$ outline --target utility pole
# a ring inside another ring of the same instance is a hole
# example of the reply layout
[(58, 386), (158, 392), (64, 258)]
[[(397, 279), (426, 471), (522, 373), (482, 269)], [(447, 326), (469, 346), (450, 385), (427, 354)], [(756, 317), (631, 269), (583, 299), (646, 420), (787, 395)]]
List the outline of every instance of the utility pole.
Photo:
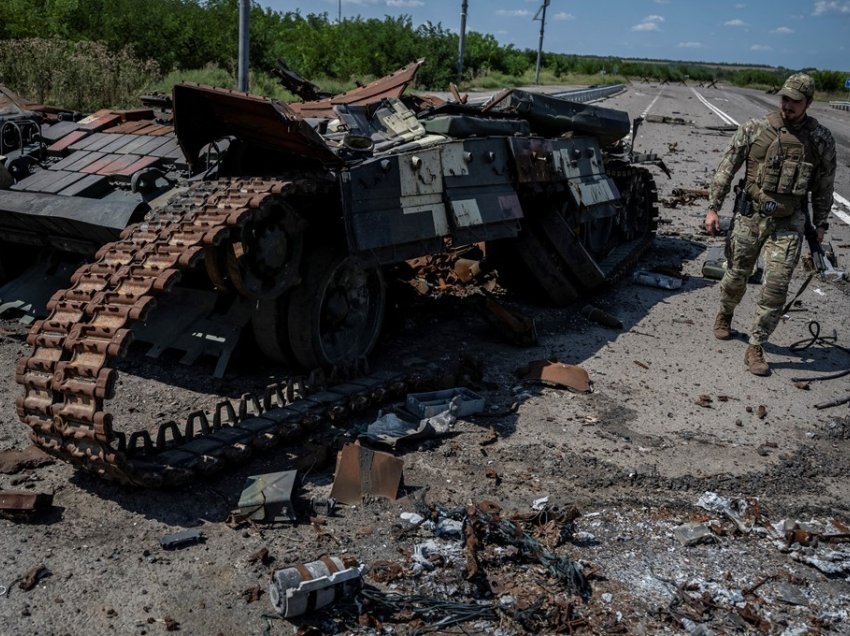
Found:
[(544, 35), (546, 14), (546, 8), (548, 7), (550, 0), (544, 0), (542, 5), (532, 20), (536, 20), (540, 19), (541, 23), (539, 39), (539, 43), (536, 64), (536, 76), (535, 83), (539, 85), (540, 77), (540, 70)]
[(244, 92), (248, 92), (249, 64), (249, 29), (251, 0), (239, 0), (239, 28), (238, 51), (238, 90)]
[(463, 66), (465, 42), (465, 34), (468, 5), (468, 0), (462, 0), (460, 33), (459, 46), (457, 65), (457, 74), (458, 82), (462, 82), (463, 72)]
[(341, 23), (341, 10), (342, 0), (339, 0), (338, 3), (338, 23)]

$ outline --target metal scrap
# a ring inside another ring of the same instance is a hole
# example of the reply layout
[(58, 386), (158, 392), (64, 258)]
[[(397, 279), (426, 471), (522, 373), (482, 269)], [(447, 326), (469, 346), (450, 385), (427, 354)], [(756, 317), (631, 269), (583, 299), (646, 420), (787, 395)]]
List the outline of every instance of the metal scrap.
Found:
[(18, 584), (20, 589), (24, 591), (28, 591), (32, 589), (37, 585), (39, 581), (51, 575), (51, 573), (44, 564), (40, 564), (33, 567), (24, 574)]
[(382, 496), (394, 501), (397, 497), (398, 489), (402, 479), (403, 461), (387, 453), (376, 451), (362, 446), (357, 442), (345, 444), (338, 454), (335, 476), (330, 496), (340, 502), (352, 505), (360, 504), (365, 495)]
[(53, 498), (53, 494), (27, 492), (21, 491), (5, 491), (0, 491), (0, 516), (12, 519), (25, 519), (30, 517), (51, 507)]
[(199, 530), (190, 530), (166, 535), (160, 538), (160, 544), (163, 549), (170, 550), (204, 542), (205, 538), (204, 534)]
[(467, 558), (467, 576), (472, 579), (478, 571), (477, 551), (484, 541), (493, 541), (518, 548), (520, 556), (541, 563), (572, 593), (579, 595), (585, 601), (589, 599), (591, 594), (591, 587), (580, 566), (567, 556), (553, 553), (538, 541), (527, 534), (517, 522), (502, 517), (497, 509), (490, 513), (494, 506), (483, 501), (480, 505), (467, 504), (465, 521)]
[(297, 476), (297, 470), (287, 471), (248, 476), (236, 508), (232, 513), (234, 520), (248, 520), (270, 522), (294, 521), (297, 517), (292, 500), (292, 496)]
[(549, 360), (537, 360), (529, 363), (525, 370), (521, 372), (524, 380), (543, 384), (582, 393), (588, 393), (592, 392), (591, 383), (587, 371), (580, 367)]
[(11, 450), (0, 452), (0, 473), (7, 474), (14, 474), (26, 469), (30, 469), (53, 463), (55, 459), (36, 446), (32, 445), (22, 450)]
[(298, 616), (330, 605), (338, 599), (352, 595), (362, 587), (362, 576), (365, 566), (359, 565), (356, 560), (349, 558), (345, 559), (324, 555), (315, 561), (291, 566), (274, 572), (268, 591), (273, 607), (281, 616), (288, 617)]
[(521, 346), (533, 346), (537, 344), (538, 339), (535, 322), (532, 318), (527, 317), (514, 310), (509, 309), (497, 302), (493, 296), (485, 291), (484, 307), (486, 311), (485, 317), (494, 329), (508, 341)]
[(599, 308), (589, 304), (586, 304), (581, 310), (581, 314), (587, 319), (607, 327), (615, 329), (622, 329), (623, 327), (621, 320)]

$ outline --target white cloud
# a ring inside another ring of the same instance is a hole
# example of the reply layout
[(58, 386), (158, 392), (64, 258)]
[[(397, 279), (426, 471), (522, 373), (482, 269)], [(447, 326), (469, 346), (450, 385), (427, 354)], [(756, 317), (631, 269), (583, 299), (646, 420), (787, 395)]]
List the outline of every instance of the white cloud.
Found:
[(794, 33), (794, 30), (790, 28), (783, 26), (768, 32), (773, 35), (788, 35)]
[(415, 7), (424, 6), (424, 2), (421, 0), (386, 0), (387, 6), (396, 7)]
[(574, 15), (566, 12), (560, 12), (555, 14), (554, 19), (557, 21), (567, 21), (576, 19)]
[(747, 6), (745, 4), (741, 3), (737, 4), (736, 4), (734, 8), (737, 9), (743, 9)]
[(653, 1), (657, 4), (663, 4), (665, 5), (670, 3), (670, 0), (655, 0)]
[(743, 27), (748, 25), (743, 21), (739, 19), (732, 19), (732, 20), (725, 21), (724, 26), (736, 27)]
[(526, 10), (507, 10), (501, 9), (496, 11), (496, 15), (502, 16), (515, 17), (527, 17), (532, 15), (530, 11)]
[(750, 47), (751, 52), (752, 51), (771, 51), (772, 49), (770, 46), (758, 44), (755, 44)]
[(702, 48), (704, 45), (700, 42), (690, 41), (685, 42), (680, 42), (678, 45), (679, 48)]
[(831, 13), (850, 14), (850, 0), (839, 1), (837, 0), (818, 0), (814, 6), (813, 15), (817, 16)]
[(631, 31), (660, 31), (659, 24), (665, 21), (664, 17), (657, 15), (649, 15), (644, 18), (642, 22), (631, 27)]

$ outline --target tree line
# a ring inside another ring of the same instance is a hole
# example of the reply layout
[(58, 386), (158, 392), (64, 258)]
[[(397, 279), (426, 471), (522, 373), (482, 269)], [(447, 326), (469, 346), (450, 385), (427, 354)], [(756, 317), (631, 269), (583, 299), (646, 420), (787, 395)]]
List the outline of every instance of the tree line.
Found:
[[(1, 0), (0, 5), (0, 80), (19, 90), (37, 90), (31, 97), (43, 101), (49, 97), (71, 97), (73, 107), (85, 108), (90, 100), (118, 99), (119, 91), (140, 91), (170, 72), (213, 66), (235, 76), (238, 48), (238, 0)], [(306, 78), (366, 79), (379, 77), (423, 56), (426, 60), (416, 79), (420, 89), (444, 89), (454, 80), (459, 37), (440, 23), (413, 24), (409, 16), (374, 18), (349, 17), (337, 22), (324, 13), (277, 12), (254, 3), (251, 8), (250, 62), (253, 73), (271, 73), (279, 59)], [(777, 86), (788, 73), (788, 69), (750, 68), (680, 62), (663, 62), (549, 53), (542, 55), (543, 76), (554, 81), (572, 75), (633, 77), (654, 80), (722, 80), (741, 85)], [(493, 35), (469, 31), (466, 36), (463, 81), (469, 82), (494, 75), (507, 81), (528, 78), (536, 63), (536, 51), (500, 45)], [(841, 90), (844, 75), (829, 71), (814, 71), (820, 90)]]

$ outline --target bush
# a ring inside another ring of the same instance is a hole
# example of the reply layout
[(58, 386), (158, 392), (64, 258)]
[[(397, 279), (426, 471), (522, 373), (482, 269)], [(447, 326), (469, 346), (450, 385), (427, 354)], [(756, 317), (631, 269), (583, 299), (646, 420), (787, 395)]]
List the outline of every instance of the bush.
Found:
[(155, 62), (138, 60), (127, 48), (116, 51), (109, 50), (104, 44), (95, 42), (72, 42), (65, 40), (32, 38), (19, 40), (6, 40), (0, 50), (0, 80), (22, 96), (37, 102), (82, 111), (89, 111), (105, 107), (122, 108), (138, 105), (138, 95), (152, 85), (159, 75), (159, 68)]

